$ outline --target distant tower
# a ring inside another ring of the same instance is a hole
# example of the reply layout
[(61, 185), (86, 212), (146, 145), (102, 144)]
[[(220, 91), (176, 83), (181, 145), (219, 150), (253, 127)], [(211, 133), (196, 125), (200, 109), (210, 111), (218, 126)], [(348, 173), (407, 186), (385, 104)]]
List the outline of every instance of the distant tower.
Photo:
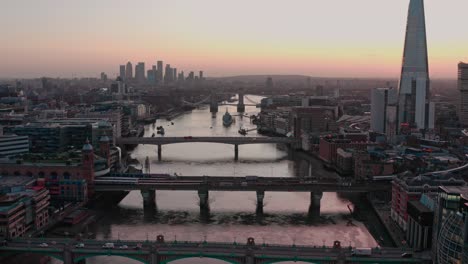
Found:
[(268, 88), (272, 88), (273, 86), (273, 81), (272, 77), (267, 77), (266, 83), (266, 87)]
[(163, 76), (164, 71), (163, 66), (163, 61), (157, 61), (157, 74), (156, 78), (157, 82), (163, 82), (163, 78), (164, 74)]
[(424, 0), (410, 0), (403, 57), (403, 62), (399, 87), (398, 112), (398, 119), (399, 124), (406, 123), (412, 127), (425, 130), (434, 128), (434, 105), (430, 103), (430, 83), (428, 69), (428, 59), (426, 33), (425, 21), (424, 4)]
[(94, 153), (92, 145), (88, 142), (90, 141), (88, 139), (82, 149), (82, 176), (87, 182), (88, 191), (88, 195), (89, 197), (93, 196), (94, 192)]
[(458, 65), (458, 88), (460, 92), (459, 116), (459, 120), (461, 125), (467, 128), (468, 124), (468, 64), (466, 63), (460, 62)]
[(125, 80), (128, 81), (132, 79), (133, 77), (133, 67), (131, 62), (128, 62), (126, 66), (125, 75)]
[(119, 70), (119, 77), (123, 80), (125, 80), (126, 70), (125, 65), (120, 65)]
[(140, 62), (136, 65), (135, 70), (135, 78), (138, 83), (140, 83), (140, 84), (145, 82), (145, 64), (144, 62)]
[(166, 83), (170, 83), (172, 81), (172, 77), (173, 71), (170, 65), (171, 64), (167, 64), (165, 69), (164, 82)]

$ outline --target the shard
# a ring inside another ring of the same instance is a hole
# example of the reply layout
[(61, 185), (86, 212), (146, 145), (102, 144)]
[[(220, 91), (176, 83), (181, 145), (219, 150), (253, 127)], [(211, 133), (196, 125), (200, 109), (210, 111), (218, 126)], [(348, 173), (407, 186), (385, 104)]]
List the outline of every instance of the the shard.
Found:
[(401, 75), (399, 87), (398, 118), (400, 125), (406, 124), (410, 127), (427, 130), (434, 128), (433, 106), (430, 102), (430, 83), (428, 69), (428, 62), (426, 33), (424, 4), (424, 0), (410, 0), (407, 24)]

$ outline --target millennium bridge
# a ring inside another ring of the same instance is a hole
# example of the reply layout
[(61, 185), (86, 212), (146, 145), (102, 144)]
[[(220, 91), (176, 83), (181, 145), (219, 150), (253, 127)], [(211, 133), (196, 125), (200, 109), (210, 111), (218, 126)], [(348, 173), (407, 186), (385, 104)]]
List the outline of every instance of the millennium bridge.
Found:
[(0, 258), (25, 253), (34, 253), (48, 256), (60, 260), (65, 264), (85, 264), (87, 258), (99, 256), (117, 256), (129, 258), (147, 264), (164, 264), (181, 259), (194, 258), (209, 258), (221, 260), (233, 264), (267, 264), (288, 261), (297, 261), (320, 264), (389, 263), (401, 264), (414, 263), (431, 263), (430, 257), (403, 249), (391, 248), (373, 248), (370, 253), (363, 256), (354, 255), (352, 247), (341, 247), (340, 241), (335, 241), (333, 247), (318, 246), (256, 244), (254, 238), (248, 238), (246, 243), (225, 243), (201, 241), (165, 241), (164, 236), (158, 235), (154, 241), (95, 240), (81, 240), (46, 238), (40, 238), (16, 239), (3, 244), (0, 248)]

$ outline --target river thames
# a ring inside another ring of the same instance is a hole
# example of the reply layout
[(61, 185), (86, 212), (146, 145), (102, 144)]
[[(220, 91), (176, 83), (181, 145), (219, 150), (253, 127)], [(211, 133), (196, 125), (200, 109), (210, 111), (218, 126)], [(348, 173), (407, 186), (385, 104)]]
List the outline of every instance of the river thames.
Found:
[[(256, 194), (252, 192), (210, 192), (210, 217), (208, 221), (200, 219), (197, 192), (181, 191), (156, 191), (157, 211), (153, 214), (144, 214), (143, 201), (139, 191), (132, 191), (117, 206), (102, 208), (97, 221), (89, 227), (89, 231), (94, 233), (97, 239), (119, 238), (128, 240), (148, 238), (153, 241), (158, 234), (163, 234), (167, 240), (223, 241), (235, 241), (244, 243), (248, 237), (254, 237), (258, 243), (310, 245), (332, 245), (334, 240), (340, 240), (344, 246), (372, 247), (378, 244), (363, 224), (352, 218), (349, 208), (353, 207), (350, 201), (336, 193), (324, 193), (321, 203), (321, 220), (317, 223), (309, 223), (307, 216), (310, 199), (310, 193), (265, 193), (264, 205), (264, 215), (260, 220), (255, 213)], [(207, 175), (242, 177), (248, 175), (283, 177), (290, 177), (318, 173), (333, 176), (331, 172), (325, 171), (319, 164), (310, 168), (299, 161), (288, 160), (288, 153), (273, 144), (239, 146), (239, 160), (234, 162), (234, 145), (200, 143), (167, 145), (163, 146), (161, 162), (157, 158), (157, 147), (150, 145), (140, 145), (131, 152), (131, 156), (144, 164), (147, 156), (150, 161), (151, 173), (165, 173), (196, 176)], [(209, 107), (203, 107), (184, 114), (172, 121), (157, 120), (156, 124), (145, 126), (145, 137), (151, 137), (157, 126), (163, 126), (167, 136), (242, 136), (238, 134), (239, 127), (254, 128), (249, 118), (236, 116), (236, 106), (221, 106), (215, 118), (209, 113)], [(114, 264), (139, 263), (135, 261), (120, 257), (103, 256), (86, 259), (89, 264)], [(175, 264), (202, 263), (215, 264), (228, 263), (219, 260), (190, 258), (171, 262)], [(233, 116), (236, 122), (227, 128), (222, 125), (222, 117), (227, 109)], [(260, 110), (253, 106), (246, 106), (246, 115), (256, 114)], [(254, 101), (260, 102), (260, 97), (248, 96)], [(259, 136), (254, 130), (246, 136)]]

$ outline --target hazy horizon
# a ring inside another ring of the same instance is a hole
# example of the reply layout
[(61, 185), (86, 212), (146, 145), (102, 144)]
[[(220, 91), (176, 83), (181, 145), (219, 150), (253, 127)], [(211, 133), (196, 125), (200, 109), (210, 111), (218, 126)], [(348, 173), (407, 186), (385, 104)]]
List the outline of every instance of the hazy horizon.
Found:
[[(68, 78), (75, 77), (98, 77), (101, 72), (106, 72), (111, 79), (116, 77), (119, 65), (131, 61), (134, 67), (139, 60), (145, 62), (146, 70), (159, 59), (186, 72), (203, 70), (206, 77), (229, 77), (241, 75), (302, 75), (327, 78), (399, 78), (401, 67), (407, 11), (409, 0), (380, 1), (370, 0), (357, 0), (350, 2), (339, 0), (297, 0), (293, 3), (262, 0), (253, 1), (241, 0), (233, 2), (214, 0), (186, 1), (181, 0), (165, 1), (140, 0), (136, 1), (111, 0), (93, 1), (89, 0), (73, 1), (48, 0), (38, 1), (14, 0), (0, 5), (5, 12), (0, 19), (0, 28), (4, 38), (0, 45), (0, 56), (4, 63), (0, 64), (0, 78), (31, 78), (44, 76)], [(450, 5), (441, 0), (425, 0), (429, 56), (429, 67), (432, 79), (455, 79), (458, 61), (468, 61), (468, 34), (463, 34), (465, 12), (468, 8), (468, 0), (452, 0)]]

